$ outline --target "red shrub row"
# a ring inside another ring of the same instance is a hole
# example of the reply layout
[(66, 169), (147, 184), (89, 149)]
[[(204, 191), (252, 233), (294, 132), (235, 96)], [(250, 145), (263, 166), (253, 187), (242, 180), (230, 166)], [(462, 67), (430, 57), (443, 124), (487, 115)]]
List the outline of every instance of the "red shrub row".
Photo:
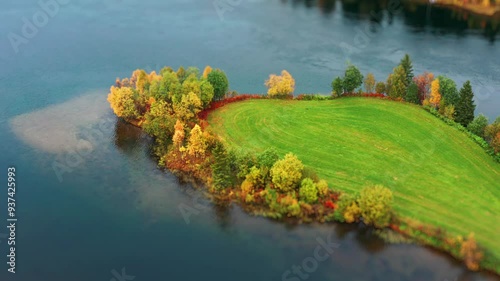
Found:
[(264, 96), (256, 94), (241, 94), (236, 96), (223, 99), (223, 100), (212, 102), (209, 107), (198, 113), (198, 118), (201, 120), (206, 120), (210, 112), (211, 112), (230, 103), (241, 101), (249, 99), (260, 99), (265, 98)]

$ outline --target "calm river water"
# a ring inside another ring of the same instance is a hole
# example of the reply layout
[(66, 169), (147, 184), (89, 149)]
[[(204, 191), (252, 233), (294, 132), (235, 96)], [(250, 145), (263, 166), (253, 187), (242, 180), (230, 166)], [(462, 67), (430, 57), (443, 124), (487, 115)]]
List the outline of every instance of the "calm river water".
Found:
[[(117, 77), (129, 76), (134, 69), (158, 70), (163, 66), (193, 65), (202, 68), (207, 64), (224, 69), (228, 74), (232, 88), (242, 93), (265, 92), (264, 81), (268, 75), (286, 69), (297, 79), (296, 93), (328, 93), (332, 77), (341, 74), (348, 60), (383, 81), (405, 52), (411, 54), (417, 74), (425, 70), (452, 77), (460, 84), (470, 78), (476, 93), (477, 111), (485, 113), (491, 119), (500, 114), (500, 56), (498, 23), (433, 8), (406, 7), (392, 16), (374, 0), (364, 2), (249, 0), (215, 2), (229, 11), (217, 12), (213, 1), (173, 0), (65, 0), (44, 19), (38, 0), (2, 2), (0, 12), (0, 151), (3, 179), (9, 165), (17, 168), (16, 274), (7, 273), (7, 228), (0, 227), (0, 280), (38, 281), (157, 280), (416, 280), (500, 280), (486, 273), (472, 273), (445, 255), (417, 245), (388, 245), (376, 238), (370, 231), (356, 226), (318, 225), (289, 226), (244, 214), (236, 207), (213, 206), (189, 186), (181, 185), (169, 173), (158, 170), (148, 151), (151, 140), (137, 129), (122, 123), (114, 117), (106, 102), (107, 90)], [(0, 225), (5, 225), (7, 187), (0, 189)], [(318, 262), (314, 251), (326, 243), (333, 247), (320, 250), (328, 257)], [(33, 23), (33, 17), (40, 27), (30, 31), (24, 19)], [(11, 45), (12, 34), (24, 37), (17, 44)], [(300, 273), (294, 273), (294, 265), (306, 266)], [(191, 210), (195, 213), (186, 218), (180, 210)]]

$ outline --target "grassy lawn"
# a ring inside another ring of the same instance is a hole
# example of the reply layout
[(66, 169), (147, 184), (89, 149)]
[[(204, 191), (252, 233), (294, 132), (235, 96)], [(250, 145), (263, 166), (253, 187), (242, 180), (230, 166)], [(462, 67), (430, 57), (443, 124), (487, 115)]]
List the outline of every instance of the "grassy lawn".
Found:
[(230, 104), (210, 114), (209, 121), (213, 130), (224, 139), (229, 146), (252, 151), (262, 151), (269, 147), (274, 147), (283, 155), (292, 151), (307, 165), (314, 168), (320, 177), (326, 179), (333, 188), (349, 192), (355, 192), (368, 185), (381, 184), (392, 189), (395, 196), (395, 209), (399, 214), (444, 228), (451, 233), (463, 235), (474, 232), (479, 243), (500, 257), (500, 244), (497, 239), (500, 232), (500, 166), (476, 144), (463, 133), (451, 127), (417, 106), (389, 101), (365, 98), (346, 98), (330, 101), (308, 101), (252, 100)]

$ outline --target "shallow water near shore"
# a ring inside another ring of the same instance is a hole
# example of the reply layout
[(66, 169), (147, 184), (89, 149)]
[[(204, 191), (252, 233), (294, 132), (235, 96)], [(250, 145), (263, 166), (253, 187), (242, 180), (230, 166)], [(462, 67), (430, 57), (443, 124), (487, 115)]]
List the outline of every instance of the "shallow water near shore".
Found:
[[(427, 70), (448, 75), (460, 82), (470, 78), (477, 93), (478, 112), (483, 112), (491, 118), (499, 114), (500, 95), (498, 34), (455, 21), (453, 26), (442, 25), (439, 19), (451, 15), (436, 10), (437, 18), (422, 19), (421, 14), (402, 13), (377, 25), (365, 17), (373, 6), (352, 5), (314, 6), (311, 1), (280, 2), (243, 1), (220, 20), (212, 2), (172, 1), (88, 0), (68, 3), (15, 55), (5, 35), (0, 43), (1, 60), (0, 69), (0, 152), (3, 168), (14, 165), (17, 171), (18, 230), (17, 274), (13, 275), (0, 267), (0, 280), (28, 281), (41, 280), (112, 280), (122, 269), (136, 280), (283, 280), (283, 274), (290, 270), (289, 280), (305, 280), (305, 276), (293, 272), (294, 264), (307, 267), (307, 280), (500, 280), (491, 274), (469, 272), (463, 266), (446, 255), (418, 245), (390, 245), (383, 242), (367, 229), (357, 226), (329, 224), (292, 226), (262, 218), (249, 216), (237, 207), (216, 206), (205, 199), (202, 192), (181, 184), (170, 173), (158, 169), (149, 152), (151, 141), (141, 130), (116, 119), (106, 102), (107, 90), (118, 76), (127, 77), (135, 69), (159, 70), (164, 65), (195, 65), (201, 68), (207, 64), (224, 69), (228, 74), (232, 89), (252, 93), (265, 92), (263, 82), (269, 73), (288, 69), (297, 80), (297, 93), (328, 93), (332, 76), (341, 74), (347, 60), (359, 66), (363, 72), (373, 71), (378, 79), (384, 79), (405, 52), (412, 54), (416, 73)], [(0, 34), (20, 33), (23, 16), (31, 17), (39, 8), (35, 0), (5, 4), (0, 13)], [(357, 30), (369, 26), (375, 30), (368, 49), (356, 49), (346, 58), (340, 46), (343, 41), (352, 45)], [(312, 261), (316, 248), (322, 245), (318, 240), (335, 243), (333, 250), (324, 261)], [(7, 243), (0, 237), (0, 263), (6, 264)], [(196, 210), (189, 218), (180, 211), (187, 208)], [(5, 218), (6, 203), (1, 199), (0, 210)]]

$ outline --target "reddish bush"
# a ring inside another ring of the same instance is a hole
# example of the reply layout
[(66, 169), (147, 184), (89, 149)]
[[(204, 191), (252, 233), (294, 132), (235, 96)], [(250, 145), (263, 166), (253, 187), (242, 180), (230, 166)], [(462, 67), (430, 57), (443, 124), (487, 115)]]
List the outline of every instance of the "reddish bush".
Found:
[(210, 112), (211, 112), (230, 103), (241, 101), (249, 99), (260, 99), (265, 98), (264, 96), (256, 94), (241, 94), (236, 96), (223, 99), (223, 100), (212, 102), (209, 107), (198, 113), (198, 118), (202, 120), (206, 120)]
[(335, 209), (336, 209), (336, 205), (330, 200), (329, 200), (325, 202), (324, 205), (326, 208)]

